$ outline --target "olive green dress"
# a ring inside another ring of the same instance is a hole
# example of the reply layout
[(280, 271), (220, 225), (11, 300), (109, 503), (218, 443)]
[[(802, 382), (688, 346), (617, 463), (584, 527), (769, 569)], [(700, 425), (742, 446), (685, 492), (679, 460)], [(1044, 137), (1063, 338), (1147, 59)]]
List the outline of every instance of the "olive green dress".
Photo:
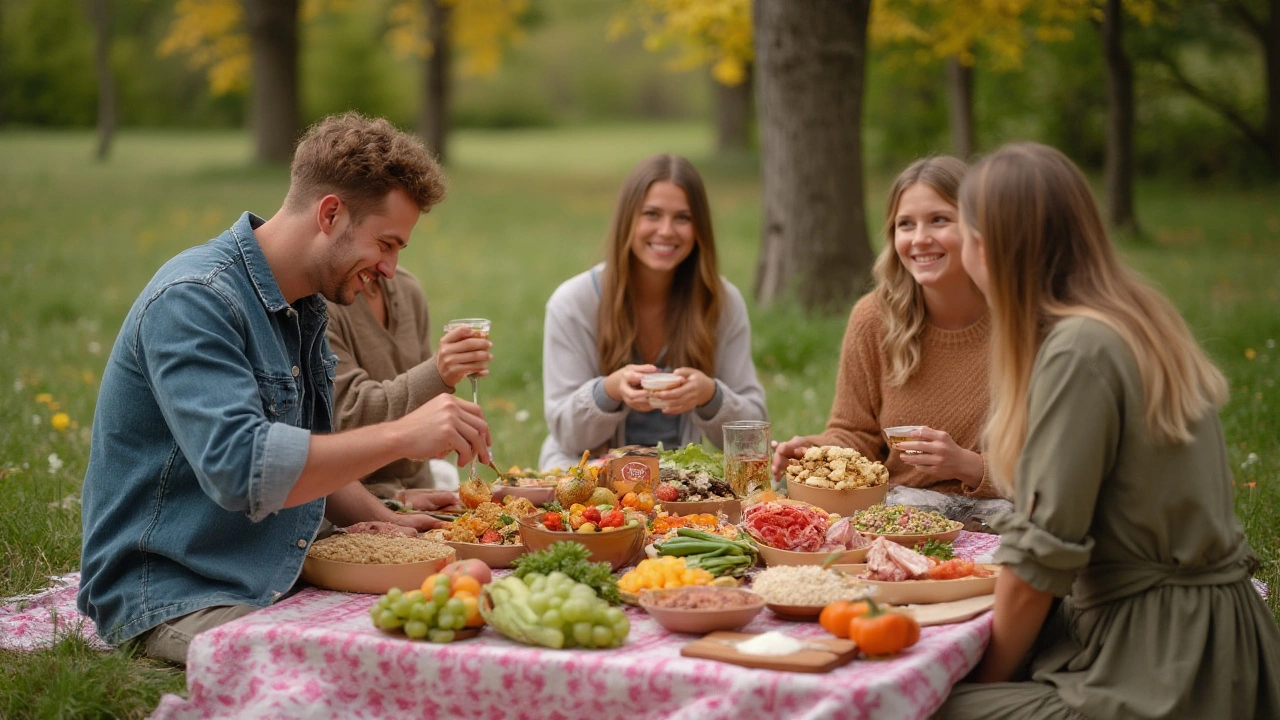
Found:
[(1076, 317), (1057, 322), (1037, 354), (1030, 388), (1028, 436), (1016, 469), (1015, 510), (991, 522), (1003, 537), (994, 559), (1039, 590), (1066, 597), (1047, 620), (1029, 656), (1029, 682), (957, 685), (938, 718), (1280, 718), (1280, 629), (1249, 580), (1259, 562), (1248, 545), (1234, 511), (1232, 481), (1222, 430), (1215, 412), (1195, 424), (1188, 444), (1156, 445), (1147, 431), (1141, 378), (1134, 357), (1120, 336), (1101, 321)]

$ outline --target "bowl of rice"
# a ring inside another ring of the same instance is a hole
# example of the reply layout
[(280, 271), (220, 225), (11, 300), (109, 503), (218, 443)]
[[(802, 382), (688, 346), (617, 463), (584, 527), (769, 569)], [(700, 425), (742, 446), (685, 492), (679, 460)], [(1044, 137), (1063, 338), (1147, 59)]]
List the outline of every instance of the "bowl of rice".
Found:
[(355, 593), (383, 594), (394, 586), (406, 591), (419, 587), (425, 579), (457, 559), (456, 551), (443, 543), (397, 535), (384, 535), (360, 533), (338, 533), (312, 543), (304, 560), (301, 577), (319, 588)]
[(750, 590), (763, 598), (768, 608), (776, 615), (784, 620), (803, 621), (816, 621), (825, 606), (834, 602), (860, 599), (868, 596), (871, 591), (868, 585), (855, 578), (813, 565), (785, 565), (769, 567), (757, 574), (752, 582)]

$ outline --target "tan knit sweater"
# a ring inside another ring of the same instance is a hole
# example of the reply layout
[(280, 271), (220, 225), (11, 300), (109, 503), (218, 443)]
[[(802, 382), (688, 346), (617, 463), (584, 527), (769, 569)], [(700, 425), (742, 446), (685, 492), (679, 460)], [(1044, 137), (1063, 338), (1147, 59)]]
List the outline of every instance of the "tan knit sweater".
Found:
[(901, 461), (899, 450), (891, 452), (882, 428), (903, 425), (923, 425), (946, 432), (963, 448), (978, 451), (981, 432), (989, 404), (988, 377), (991, 322), (989, 314), (967, 328), (950, 332), (928, 324), (923, 332), (920, 363), (904, 385), (896, 387), (888, 383), (889, 362), (884, 341), (887, 331), (873, 294), (866, 295), (855, 305), (844, 337), (839, 370), (831, 413), (826, 430), (816, 438), (819, 443), (854, 448), (868, 457), (884, 462), (889, 471), (890, 483), (942, 492), (995, 498), (1001, 495), (986, 476), (975, 490), (966, 489), (959, 479), (939, 480)]
[[(454, 392), (439, 376), (430, 339), (435, 332), (430, 324), (425, 294), (416, 277), (399, 267), (393, 279), (379, 278), (378, 283), (386, 304), (388, 327), (381, 326), (363, 296), (347, 307), (328, 302), (329, 321), (327, 334), (331, 349), (339, 357), (334, 392), (335, 430), (343, 430), (398, 419), (440, 394)], [(363, 480), (377, 496), (390, 498), (399, 487), (432, 487), (428, 463), (402, 459), (379, 469)]]

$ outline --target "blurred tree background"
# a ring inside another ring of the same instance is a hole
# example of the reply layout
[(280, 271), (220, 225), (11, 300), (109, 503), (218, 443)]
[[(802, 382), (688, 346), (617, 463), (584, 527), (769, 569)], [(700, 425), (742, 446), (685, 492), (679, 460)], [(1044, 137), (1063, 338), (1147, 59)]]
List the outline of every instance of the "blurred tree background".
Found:
[[(451, 124), (455, 127), (526, 127), (641, 119), (715, 119), (716, 83), (750, 83), (750, 57), (731, 18), (750, 12), (748, 0), (438, 0), (454, 8)], [(954, 151), (948, 111), (948, 64), (956, 60), (971, 70), (974, 151), (992, 147), (1009, 138), (1032, 138), (1058, 146), (1086, 166), (1101, 171), (1106, 153), (1106, 66), (1096, 26), (1104, 3), (1076, 0), (942, 2), (938, 0), (876, 0), (872, 10), (863, 120), (865, 164), (869, 172), (889, 172), (923, 153)], [(1132, 16), (1123, 38), (1135, 72), (1136, 169), (1141, 174), (1180, 178), (1249, 181), (1273, 175), (1278, 72), (1267, 61), (1280, 52), (1280, 4), (1275, 0), (1149, 0), (1142, 21)], [(114, 80), (118, 127), (240, 127), (252, 117), (247, 42), (182, 46), (180, 21), (186, 16), (210, 36), (245, 28), (220, 26), (219, 5), (275, 5), (281, 0), (108, 0), (110, 70)], [(425, 37), (425, 0), (290, 0), (298, 9), (298, 126), (347, 107), (389, 117), (403, 127), (419, 127), (430, 46)], [(0, 122), (5, 126), (94, 127), (98, 116), (93, 20), (88, 0), (0, 0)], [(1018, 23), (999, 22), (984, 14), (998, 7), (1015, 9)], [(687, 12), (699, 7), (706, 22), (702, 30)]]
[[(764, 218), (755, 298), (765, 306), (794, 292), (809, 311), (846, 307), (863, 288), (831, 276), (863, 276), (871, 259), (862, 199), (863, 175), (885, 176), (921, 155), (947, 152), (966, 157), (1014, 139), (1034, 139), (1057, 146), (1103, 179), (1110, 222), (1125, 235), (1142, 236), (1132, 203), (1135, 177), (1245, 184), (1280, 176), (1280, 0), (816, 0), (804, 3), (752, 0), (0, 0), (0, 127), (99, 127), (98, 158), (108, 157), (114, 128), (249, 128), (259, 162), (287, 162), (299, 130), (322, 115), (353, 108), (419, 131), (447, 163), (450, 129), (592, 125), (627, 121), (698, 120), (714, 126), (717, 154), (761, 164)], [(822, 280), (821, 268), (844, 268)]]

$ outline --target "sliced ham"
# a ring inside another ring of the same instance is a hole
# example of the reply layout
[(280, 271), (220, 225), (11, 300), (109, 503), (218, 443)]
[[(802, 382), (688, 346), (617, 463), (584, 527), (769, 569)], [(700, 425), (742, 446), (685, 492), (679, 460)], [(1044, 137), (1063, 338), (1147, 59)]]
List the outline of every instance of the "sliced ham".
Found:
[(353, 524), (342, 529), (347, 533), (356, 534), (391, 535), (402, 535), (408, 537), (418, 537), (418, 532), (412, 528), (389, 522), (379, 521), (367, 521)]
[(844, 518), (830, 525), (826, 532), (825, 539), (821, 551), (849, 550), (867, 547), (868, 540), (855, 529), (849, 518)]
[(798, 552), (815, 552), (821, 549), (825, 541), (829, 521), (826, 515), (808, 507), (771, 502), (765, 502), (748, 508), (744, 512), (743, 526), (753, 538), (771, 547)]
[(878, 537), (871, 544), (867, 557), (867, 579), (882, 581), (901, 581), (915, 579), (926, 579), (932, 566), (928, 558), (897, 543), (889, 541), (882, 537)]

